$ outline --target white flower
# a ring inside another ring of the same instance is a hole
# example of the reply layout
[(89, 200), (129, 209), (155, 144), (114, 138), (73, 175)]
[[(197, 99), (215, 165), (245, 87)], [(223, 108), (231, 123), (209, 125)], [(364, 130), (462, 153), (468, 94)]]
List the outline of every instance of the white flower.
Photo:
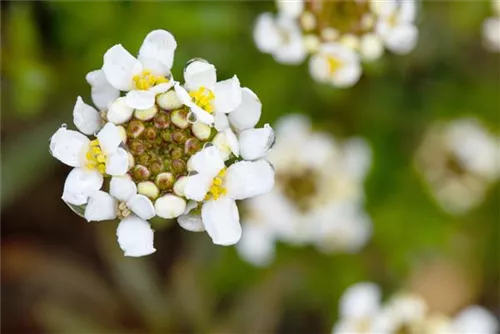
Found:
[(191, 157), (190, 165), (197, 174), (189, 176), (184, 190), (187, 198), (203, 203), (201, 210), (203, 225), (215, 244), (226, 245), (234, 244), (240, 239), (241, 233), (238, 210), (235, 201), (259, 195), (268, 192), (274, 184), (274, 171), (270, 164), (262, 160), (254, 162), (240, 161), (226, 168), (217, 147), (208, 147)]
[(91, 87), (91, 92), (92, 100), (95, 106), (100, 110), (107, 110), (111, 102), (120, 96), (120, 91), (114, 87), (107, 81), (106, 76), (102, 70), (97, 70), (89, 72), (86, 76), (86, 80)]
[(332, 42), (332, 43), (323, 44), (317, 53), (311, 57), (309, 64), (309, 70), (312, 77), (319, 82), (328, 83), (338, 87), (349, 87), (353, 85), (359, 80), (361, 73), (360, 59), (357, 53), (351, 49), (341, 44)]
[(259, 16), (255, 25), (253, 33), (254, 40), (258, 48), (262, 52), (272, 54), (274, 59), (278, 62), (288, 64), (298, 64), (303, 62), (307, 55), (302, 32), (298, 23), (296, 20), (286, 15), (279, 15), (275, 18), (271, 13), (264, 13)]
[(238, 79), (235, 75), (233, 78), (217, 82), (216, 70), (214, 65), (202, 60), (194, 60), (189, 63), (184, 71), (184, 78), (185, 82), (184, 87), (178, 84), (175, 85), (175, 90), (178, 96), (179, 100), (191, 110), (201, 122), (209, 125), (213, 124), (217, 113), (227, 114), (235, 110), (242, 103), (242, 90)]
[(304, 9), (304, 0), (277, 0), (276, 3), (279, 13), (285, 16), (295, 19), (299, 18), (299, 16), (303, 13)]
[(468, 307), (460, 312), (453, 320), (451, 325), (454, 333), (472, 333), (491, 334), (498, 333), (499, 326), (498, 321), (495, 316), (485, 309), (479, 306), (472, 305)]
[(243, 231), (241, 239), (236, 246), (241, 257), (248, 262), (256, 266), (262, 267), (270, 264), (274, 257), (275, 247), (275, 237), (273, 231), (268, 228), (268, 224), (246, 220), (242, 226)]
[(173, 36), (168, 32), (164, 30), (156, 30), (149, 33), (146, 37), (140, 49), (138, 58), (133, 57), (120, 43), (112, 47), (104, 54), (104, 61), (102, 69), (107, 80), (115, 89), (127, 92), (125, 100), (126, 104), (131, 108), (140, 109), (147, 109), (153, 106), (155, 102), (155, 95), (166, 91), (173, 86), (173, 81), (169, 79), (171, 69), (177, 44)]
[(76, 131), (68, 130), (64, 126), (57, 130), (55, 134), (51, 137), (50, 146), (51, 154), (56, 158), (67, 165), (75, 168), (71, 171), (66, 180), (62, 197), (64, 201), (76, 205), (81, 205), (87, 203), (88, 198), (92, 192), (101, 188), (103, 181), (103, 174), (118, 176), (123, 175), (128, 171), (128, 153), (120, 147), (121, 139), (119, 131), (115, 125), (107, 123), (100, 131), (97, 135), (97, 139), (92, 141), (82, 134)]
[(135, 257), (148, 255), (154, 252), (153, 241), (153, 231), (147, 221), (155, 216), (155, 210), (153, 204), (150, 199), (143, 195), (137, 193), (137, 186), (133, 181), (126, 177), (112, 177), (110, 184), (110, 192), (96, 191), (90, 195), (85, 211), (85, 218), (89, 221), (98, 221), (111, 220), (120, 217), (121, 221), (117, 229), (118, 242), (126, 256), (130, 256)]
[(332, 333), (371, 333), (373, 322), (381, 308), (381, 293), (379, 288), (376, 284), (368, 282), (363, 282), (351, 286), (344, 292), (339, 302), (340, 314), (340, 319), (335, 325)]
[(359, 51), (364, 60), (371, 61), (375, 60), (381, 57), (384, 51), (384, 47), (381, 38), (377, 35), (373, 33), (367, 33), (362, 36), (360, 42)]
[(415, 0), (402, 1), (392, 0), (386, 1), (373, 1), (376, 7), (375, 11), (378, 13), (379, 17), (376, 27), (376, 32), (383, 40), (387, 48), (393, 52), (399, 54), (406, 54), (413, 50), (417, 42), (418, 36), (418, 30), (414, 23), (416, 16), (416, 4)]
[(483, 38), (485, 46), (487, 49), (493, 52), (500, 52), (500, 17), (492, 17), (486, 19), (483, 23), (482, 28)]
[(394, 296), (386, 303), (374, 322), (373, 327), (373, 332), (382, 333), (396, 333), (405, 328), (412, 332), (417, 333), (421, 332), (421, 329), (427, 316), (427, 306), (423, 299), (416, 295), (409, 293), (403, 293)]

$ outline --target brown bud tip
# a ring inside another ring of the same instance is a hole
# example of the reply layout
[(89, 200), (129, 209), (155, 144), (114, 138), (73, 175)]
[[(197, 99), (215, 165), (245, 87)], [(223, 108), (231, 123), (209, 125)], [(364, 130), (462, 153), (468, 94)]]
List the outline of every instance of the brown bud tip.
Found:
[(160, 190), (167, 190), (172, 188), (175, 181), (175, 178), (173, 174), (168, 172), (163, 172), (165, 173), (161, 173), (156, 176), (155, 181), (156, 184)]
[(171, 149), (170, 154), (172, 159), (178, 159), (182, 158), (183, 154), (184, 154), (183, 150), (179, 147), (173, 147), (175, 148)]
[(186, 134), (185, 134), (182, 132), (177, 130), (172, 133), (172, 140), (177, 143), (182, 144), (186, 142), (187, 138)]
[(193, 155), (194, 154), (200, 150), (202, 146), (201, 142), (197, 139), (195, 138), (191, 138), (186, 141), (184, 148), (185, 153), (189, 155)]
[(133, 140), (129, 142), (128, 146), (131, 152), (136, 155), (141, 154), (143, 154), (145, 150), (145, 147), (142, 141), (140, 140)]
[(177, 159), (176, 159), (172, 161), (172, 170), (177, 174), (183, 174), (186, 170), (186, 164), (183, 160)]
[(155, 128), (150, 126), (151, 127), (147, 127), (144, 132), (145, 138), (150, 141), (155, 141), (155, 140), (157, 137), (157, 133)]
[(160, 129), (164, 129), (168, 127), (170, 124), (170, 118), (168, 113), (164, 111), (160, 111), (160, 112), (156, 114), (153, 121), (156, 128)]
[(140, 121), (136, 119), (134, 119), (130, 121), (127, 127), (127, 134), (132, 138), (136, 138), (140, 136), (144, 130), (145, 129), (145, 125)]
[(149, 168), (153, 175), (157, 175), (164, 171), (164, 166), (162, 161), (157, 159), (150, 163)]
[(133, 168), (132, 173), (132, 174), (135, 180), (143, 181), (149, 179), (151, 173), (150, 172), (147, 167), (146, 167), (142, 165), (137, 165)]

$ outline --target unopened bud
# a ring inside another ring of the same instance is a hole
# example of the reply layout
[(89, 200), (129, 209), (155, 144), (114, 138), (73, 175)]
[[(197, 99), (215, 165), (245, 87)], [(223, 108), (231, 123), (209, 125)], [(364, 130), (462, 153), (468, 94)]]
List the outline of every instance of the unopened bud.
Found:
[(173, 124), (182, 129), (184, 129), (188, 127), (190, 123), (189, 122), (187, 118), (187, 111), (182, 109), (178, 109), (180, 110), (174, 110), (171, 115), (171, 120)]
[(305, 31), (310, 31), (316, 28), (316, 20), (315, 15), (308, 11), (306, 11), (301, 15), (300, 22), (302, 26)]
[(130, 120), (133, 114), (134, 109), (129, 107), (125, 102), (125, 97), (120, 97), (115, 100), (110, 106), (106, 115), (109, 122), (116, 124), (122, 124)]
[(164, 166), (162, 161), (160, 160), (156, 160), (152, 162), (151, 162), (149, 166), (149, 168), (153, 175), (157, 175), (164, 171)]
[(135, 159), (133, 155), (129, 152), (128, 153), (128, 169), (130, 170), (134, 167), (135, 163)]
[(186, 170), (186, 164), (183, 160), (177, 159), (176, 159), (172, 161), (172, 170), (177, 174), (181, 174), (185, 172)]
[(140, 121), (135, 119), (130, 121), (127, 127), (127, 132), (130, 137), (135, 138), (139, 137), (143, 132), (145, 129), (145, 125)]
[(144, 153), (145, 149), (143, 142), (140, 140), (131, 140), (128, 144), (128, 146), (131, 152), (137, 155), (140, 154)]
[(150, 126), (145, 129), (144, 134), (145, 138), (150, 141), (155, 141), (157, 137), (157, 133), (155, 128)]
[(159, 195), (159, 190), (158, 188), (153, 182), (149, 181), (143, 181), (145, 182), (141, 182), (137, 185), (137, 189), (138, 193), (144, 195), (152, 200), (156, 199)]
[(179, 144), (182, 144), (186, 142), (187, 138), (186, 134), (185, 134), (181, 131), (177, 130), (173, 132), (171, 137), (173, 141)]
[(180, 159), (183, 155), (184, 154), (182, 149), (179, 147), (173, 147), (175, 148), (171, 149), (170, 154), (172, 159)]
[(170, 118), (168, 113), (164, 111), (159, 111), (154, 118), (154, 123), (155, 127), (159, 129), (163, 129), (167, 128), (170, 124)]
[(354, 50), (358, 50), (360, 46), (360, 41), (359, 37), (353, 34), (345, 34), (340, 38), (339, 42), (345, 46)]
[(140, 164), (144, 165), (148, 165), (151, 159), (149, 155), (147, 153), (143, 153), (137, 157), (137, 162)]
[(199, 139), (203, 141), (204, 141), (208, 140), (211, 134), (211, 127), (201, 122), (197, 122), (192, 125), (192, 131), (194, 135), (195, 136)]
[(171, 135), (172, 137), (172, 131), (170, 129), (166, 129), (161, 132), (161, 138), (166, 142), (171, 142), (172, 140)]
[(146, 121), (150, 120), (158, 113), (158, 109), (156, 105), (154, 105), (150, 108), (146, 109), (136, 109), (134, 113), (135, 118), (140, 119), (138, 120)]
[(156, 97), (156, 101), (159, 106), (163, 109), (169, 110), (173, 110), (181, 108), (183, 105), (182, 103), (177, 96), (175, 90), (170, 90), (166, 92), (161, 94), (160, 94)]
[(321, 38), (327, 41), (333, 41), (337, 39), (339, 37), (340, 33), (339, 31), (333, 28), (329, 27), (328, 27), (321, 30)]
[(184, 213), (186, 206), (186, 201), (180, 197), (170, 194), (166, 194), (158, 199), (155, 203), (155, 211), (158, 216), (166, 219), (170, 219), (175, 218), (179, 216)]
[(196, 153), (201, 149), (202, 145), (200, 141), (197, 139), (195, 138), (191, 138), (187, 140), (184, 147), (184, 152), (189, 155), (192, 155)]
[(185, 186), (187, 182), (188, 178), (187, 176), (183, 176), (179, 178), (178, 178), (173, 187), (173, 192), (177, 195), (183, 197), (185, 196), (185, 191), (184, 193)]
[(155, 179), (155, 183), (161, 191), (162, 190), (167, 190), (172, 188), (174, 184), (175, 180), (175, 179), (172, 173), (167, 172), (163, 172), (163, 173), (158, 174)]
[(150, 171), (145, 166), (141, 165), (137, 164), (139, 165), (135, 165), (132, 171), (132, 174), (135, 180), (145, 180), (149, 179), (150, 175)]

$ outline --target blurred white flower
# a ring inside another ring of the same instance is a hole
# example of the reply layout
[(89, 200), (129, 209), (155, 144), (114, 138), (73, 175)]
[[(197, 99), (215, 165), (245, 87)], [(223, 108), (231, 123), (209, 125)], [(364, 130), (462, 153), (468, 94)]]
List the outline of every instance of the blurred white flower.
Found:
[(376, 32), (382, 39), (389, 50), (398, 54), (406, 54), (413, 50), (417, 42), (418, 36), (418, 30), (414, 23), (416, 16), (417, 9), (415, 0), (397, 1), (399, 0), (389, 0), (387, 1), (374, 1), (374, 7), (378, 15), (378, 21), (376, 25)]
[(451, 325), (453, 332), (458, 333), (472, 333), (491, 334), (498, 333), (499, 327), (498, 321), (496, 317), (483, 307), (473, 305), (466, 308), (456, 315), (452, 321)]
[(363, 193), (363, 182), (371, 162), (371, 153), (366, 143), (360, 139), (350, 139), (341, 144), (335, 142), (333, 138), (325, 134), (312, 131), (310, 122), (302, 116), (294, 115), (283, 118), (278, 122), (276, 130), (276, 144), (266, 157), (276, 168), (276, 186), (268, 193), (246, 201), (243, 229), (251, 231), (248, 235), (243, 235), (242, 240), (238, 246), (241, 255), (251, 263), (259, 265), (267, 265), (273, 258), (275, 241), (281, 241), (297, 245), (306, 244), (313, 244), (326, 253), (337, 252), (356, 252), (366, 243), (371, 234), (371, 222), (362, 209)]
[(359, 56), (354, 50), (339, 43), (328, 43), (321, 46), (318, 52), (311, 57), (309, 64), (309, 69), (311, 77), (319, 82), (328, 83), (337, 87), (349, 87), (355, 84), (359, 79), (361, 75), (361, 68)]
[(489, 50), (493, 52), (500, 52), (500, 1), (496, 0), (492, 0), (493, 13), (495, 15), (484, 20), (482, 27), (483, 40), (485, 47)]
[(259, 16), (254, 28), (253, 34), (256, 45), (261, 52), (272, 54), (274, 58), (277, 62), (288, 64), (298, 64), (303, 62), (307, 55), (303, 37), (299, 24), (292, 18), (285, 15), (279, 15), (275, 17), (270, 13), (264, 13)]
[(174, 58), (174, 54), (177, 44), (173, 36), (168, 32), (164, 30), (156, 30), (149, 33), (146, 37), (140, 49), (138, 58), (133, 57), (121, 44), (114, 45), (105, 53), (102, 70), (108, 82), (116, 89), (122, 91), (127, 92), (125, 102), (129, 107), (137, 109), (147, 109), (152, 107), (155, 102), (155, 95), (166, 91), (173, 86), (173, 82), (170, 78), (170, 71)]
[(416, 162), (418, 171), (422, 174), (431, 191), (443, 209), (453, 214), (461, 214), (471, 209), (481, 203), (489, 186), (498, 180), (500, 173), (500, 138), (494, 136), (486, 131), (476, 119), (459, 119), (446, 124), (438, 124), (431, 128), (426, 135), (417, 153)]

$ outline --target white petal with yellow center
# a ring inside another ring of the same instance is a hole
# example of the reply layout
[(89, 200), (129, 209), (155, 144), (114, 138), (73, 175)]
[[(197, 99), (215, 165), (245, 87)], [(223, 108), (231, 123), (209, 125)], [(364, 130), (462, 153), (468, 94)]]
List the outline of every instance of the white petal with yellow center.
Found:
[(215, 66), (205, 61), (197, 60), (188, 64), (188, 65), (185, 69), (184, 74), (185, 86), (188, 91), (195, 91), (202, 87), (206, 87), (208, 89), (213, 89), (217, 81), (216, 72)]
[(79, 132), (71, 130), (67, 130), (64, 126), (57, 130), (55, 134), (51, 137), (50, 144), (50, 153), (56, 158), (67, 165), (74, 167), (81, 167), (84, 160), (83, 158), (90, 142), (88, 138)]

